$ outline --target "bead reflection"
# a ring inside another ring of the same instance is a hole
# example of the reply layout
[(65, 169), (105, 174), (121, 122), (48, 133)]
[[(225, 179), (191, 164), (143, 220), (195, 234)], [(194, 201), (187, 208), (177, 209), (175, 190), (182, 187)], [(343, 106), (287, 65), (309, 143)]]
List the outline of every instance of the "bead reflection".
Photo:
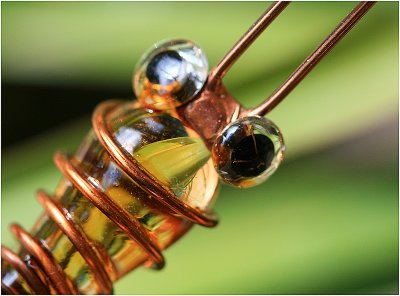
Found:
[(217, 138), (212, 150), (212, 154), (215, 167), (222, 180), (227, 183), (239, 187), (250, 187), (259, 184), (267, 179), (277, 168), (283, 157), (284, 145), (282, 136), (277, 126), (270, 121), (264, 118), (255, 116), (242, 118), (228, 125)]
[(208, 64), (205, 55), (199, 47), (190, 41), (184, 40), (172, 40), (170, 41), (165, 41), (156, 45), (144, 55), (136, 68), (133, 80), (135, 94), (141, 103), (145, 106), (152, 109), (162, 110), (174, 108), (192, 99), (202, 88), (207, 78), (208, 68)]

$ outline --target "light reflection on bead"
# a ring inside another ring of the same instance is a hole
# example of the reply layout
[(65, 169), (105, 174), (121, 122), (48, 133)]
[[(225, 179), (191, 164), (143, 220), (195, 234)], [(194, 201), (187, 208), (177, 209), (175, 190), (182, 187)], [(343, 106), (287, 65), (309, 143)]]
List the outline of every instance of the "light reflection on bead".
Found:
[(159, 43), (143, 55), (135, 70), (133, 80), (134, 92), (141, 103), (148, 108), (159, 110), (171, 109), (181, 105), (193, 98), (201, 90), (207, 79), (208, 69), (208, 64), (205, 55), (199, 47), (190, 41), (186, 40), (171, 40)]
[(212, 155), (215, 167), (220, 177), (224, 182), (237, 187), (251, 187), (259, 184), (266, 180), (277, 168), (283, 158), (284, 145), (282, 136), (277, 126), (272, 122), (262, 117), (253, 116), (239, 119), (226, 127), (217, 138), (212, 148)]

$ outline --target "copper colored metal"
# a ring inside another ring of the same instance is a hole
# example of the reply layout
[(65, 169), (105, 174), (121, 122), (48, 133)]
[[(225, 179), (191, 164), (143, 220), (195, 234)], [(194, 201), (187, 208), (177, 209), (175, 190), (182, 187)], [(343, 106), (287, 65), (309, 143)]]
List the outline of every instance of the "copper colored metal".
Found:
[(9, 287), (2, 282), (1, 285), (1, 291), (3, 295), (8, 295), (19, 294), (18, 291), (13, 290), (11, 287)]
[(274, 2), (240, 39), (210, 73), (209, 78), (202, 91), (198, 97), (177, 109), (178, 114), (183, 121), (194, 129), (203, 139), (210, 150), (216, 137), (226, 125), (240, 117), (256, 115), (263, 116), (270, 111), (282, 101), (323, 58), (351, 29), (376, 2), (360, 2), (327, 38), (322, 43), (293, 73), (273, 94), (257, 107), (253, 109), (246, 109), (237, 102), (229, 93), (222, 83), (222, 78), (234, 63), (250, 45), (287, 6), (290, 2)]
[[(108, 113), (114, 108), (120, 106), (121, 102), (109, 101), (100, 105), (93, 114), (93, 127), (101, 143), (123, 170), (137, 183), (147, 189), (154, 199), (152, 206), (169, 213), (202, 225), (209, 227), (216, 225), (217, 221), (215, 217), (208, 213), (203, 213), (186, 205), (165, 188), (130, 157), (126, 155), (123, 149), (113, 138), (111, 129), (106, 119)], [(101, 211), (144, 249), (153, 263), (151, 267), (160, 268), (164, 266), (164, 258), (158, 246), (153, 242), (152, 238), (136, 218), (115, 203), (93, 183), (89, 181), (79, 167), (75, 167), (62, 153), (55, 153), (54, 160), (57, 166), (72, 184)], [(48, 215), (68, 237), (91, 268), (96, 277), (96, 281), (102, 294), (110, 294), (112, 290), (112, 283), (104, 267), (111, 259), (102, 257), (83, 232), (73, 221), (68, 218), (68, 214), (57, 202), (42, 191), (39, 191), (37, 197)], [(62, 269), (47, 250), (28, 233), (18, 226), (13, 224), (11, 230), (21, 242), (25, 249), (37, 259), (48, 276), (54, 289), (60, 294), (79, 294)], [(6, 250), (1, 254), (27, 281), (30, 287), (36, 286), (35, 276), (21, 270), (22, 266), (27, 266), (20, 260), (23, 264), (15, 265), (12, 255)], [(20, 290), (12, 289), (6, 287), (4, 291), (19, 294)]]
[(104, 193), (92, 183), (87, 180), (86, 176), (60, 153), (56, 153), (54, 159), (57, 166), (61, 171), (80, 192), (87, 198), (112, 221), (128, 234), (131, 239), (135, 241), (144, 249), (155, 264), (161, 268), (164, 264), (164, 258), (159, 249), (149, 236), (149, 234), (139, 222), (136, 218), (132, 217), (132, 215), (124, 209), (115, 203)]
[(203, 140), (206, 146), (211, 149), (217, 135), (226, 125), (235, 120), (244, 109), (229, 93), (225, 87), (220, 83), (216, 89), (210, 89), (207, 83), (206, 85), (198, 98), (178, 108), (177, 109), (177, 113), (182, 121), (196, 131)]
[(69, 278), (66, 275), (61, 267), (55, 260), (52, 256), (50, 252), (45, 249), (40, 243), (21, 227), (19, 225), (13, 224), (11, 227), (11, 231), (15, 236), (21, 243), (24, 248), (38, 261), (48, 277), (52, 283), (52, 285), (59, 294), (79, 294)]
[[(176, 109), (179, 117), (202, 137), (207, 147), (211, 148), (217, 135), (226, 125), (242, 116), (249, 115), (263, 115), (271, 110), (288, 95), (291, 91), (344, 36), (372, 6), (374, 2), (361, 2), (287, 80), (265, 101), (254, 109), (245, 109), (231, 96), (222, 83), (222, 78), (241, 55), (262, 32), (287, 6), (289, 2), (276, 2), (260, 17), (210, 73), (209, 78), (201, 93), (194, 100)], [(148, 172), (115, 140), (108, 116), (113, 109), (122, 105), (121, 101), (108, 101), (98, 106), (93, 115), (92, 122), (97, 138), (114, 161), (131, 179), (151, 196), (148, 201), (155, 209), (204, 226), (211, 227), (217, 225), (217, 218), (211, 213), (205, 213), (189, 206), (177, 198), (171, 190), (163, 185)], [(128, 212), (110, 199), (96, 183), (90, 181), (78, 165), (58, 152), (54, 158), (56, 165), (71, 183), (104, 214), (117, 225), (148, 254), (150, 260), (160, 269), (164, 264), (164, 258), (159, 248), (148, 231)], [(108, 294), (112, 292), (112, 280), (104, 266), (112, 264), (110, 258), (94, 246), (84, 232), (69, 218), (68, 213), (58, 202), (40, 191), (37, 197), (48, 215), (71, 241), (91, 268), (94, 274), (101, 293)], [(12, 225), (11, 230), (28, 253), (32, 255), (48, 278), (50, 287), (59, 294), (78, 294), (77, 289), (51, 254), (49, 250), (18, 225)], [(50, 291), (35, 272), (27, 266), (25, 262), (7, 248), (2, 247), (2, 258), (20, 274), (35, 293), (46, 294)], [(19, 287), (9, 287), (2, 282), (2, 292), (20, 294)]]
[(51, 199), (44, 191), (38, 191), (37, 198), (49, 216), (68, 237), (91, 268), (95, 276), (95, 279), (101, 290), (105, 294), (112, 294), (112, 282), (105, 269), (106, 262), (96, 251), (96, 249), (84, 233), (67, 215), (66, 210), (61, 207), (56, 200)]
[(24, 293), (23, 289), (20, 287), (10, 287), (5, 284), (2, 281), (2, 289), (1, 294), (4, 295), (20, 295)]
[(32, 289), (33, 293), (41, 295), (50, 294), (50, 291), (45, 285), (31, 268), (27, 266), (25, 262), (16, 254), (5, 246), (1, 246), (1, 258), (10, 264), (27, 282), (30, 288)]
[(197, 224), (208, 227), (214, 227), (217, 223), (217, 219), (212, 213), (203, 213), (187, 205), (176, 197), (172, 191), (163, 185), (149, 173), (132, 157), (125, 151), (112, 135), (112, 130), (107, 118), (107, 114), (114, 108), (118, 106), (121, 102), (111, 101), (107, 101), (99, 105), (94, 112), (92, 122), (94, 130), (98, 139), (113, 159), (126, 174), (155, 199), (158, 204), (173, 214), (177, 215)]
[(352, 10), (334, 30), (317, 48), (317, 49), (308, 56), (305, 60), (289, 77), (285, 82), (274, 91), (272, 95), (267, 98), (264, 102), (257, 107), (244, 113), (249, 116), (256, 115), (263, 116), (275, 107), (295, 88), (316, 65), (321, 61), (324, 56), (330, 52), (334, 47), (354, 26), (376, 2), (361, 2)]
[(198, 97), (177, 109), (178, 114), (183, 121), (197, 132), (203, 139), (207, 147), (211, 148), (219, 132), (229, 123), (237, 119), (239, 115), (246, 111), (229, 93), (222, 83), (222, 79), (234, 63), (254, 41), (272, 22), (287, 6), (291, 2), (281, 1), (279, 2), (274, 2), (238, 41), (217, 65), (210, 71), (208, 80)]
[(224, 57), (214, 68), (209, 74), (208, 83), (208, 87), (213, 90), (220, 83), (222, 79), (229, 70), (234, 63), (247, 49), (258, 37), (289, 4), (289, 1), (279, 1), (273, 3), (250, 28), (239, 40)]

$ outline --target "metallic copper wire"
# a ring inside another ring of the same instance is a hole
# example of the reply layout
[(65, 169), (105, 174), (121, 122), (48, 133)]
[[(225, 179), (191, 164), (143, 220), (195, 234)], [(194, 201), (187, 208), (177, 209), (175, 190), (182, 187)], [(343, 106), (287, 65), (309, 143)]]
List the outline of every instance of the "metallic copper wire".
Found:
[(38, 200), (44, 208), (48, 215), (58, 226), (65, 234), (68, 237), (91, 268), (95, 276), (95, 280), (104, 294), (111, 294), (113, 289), (111, 280), (105, 269), (105, 264), (101, 257), (96, 252), (95, 248), (87, 237), (70, 218), (67, 217), (68, 213), (65, 212), (56, 200), (51, 199), (45, 192), (39, 191), (37, 195)]
[(208, 83), (210, 88), (213, 89), (219, 81), (223, 80), (222, 79), (229, 70), (234, 63), (246, 50), (257, 38), (290, 3), (291, 2), (285, 1), (279, 1), (273, 3), (250, 28), (238, 41), (217, 65), (213, 69), (209, 74)]
[[(263, 115), (273, 109), (313, 68), (343, 37), (372, 6), (374, 2), (362, 2), (351, 12), (325, 41), (306, 60), (267, 100), (254, 109), (246, 110), (230, 95), (221, 82), (222, 78), (238, 58), (261, 33), (287, 6), (289, 2), (276, 2), (261, 16), (210, 73), (208, 81), (199, 96), (184, 106), (178, 108), (177, 112), (183, 121), (197, 131), (209, 148), (217, 131), (240, 116), (249, 115)], [(115, 162), (127, 175), (152, 197), (152, 206), (173, 215), (207, 227), (215, 226), (217, 221), (213, 213), (204, 213), (187, 205), (176, 197), (171, 190), (163, 185), (148, 172), (132, 157), (123, 148), (114, 138), (112, 128), (107, 116), (112, 109), (120, 106), (121, 102), (109, 101), (98, 106), (94, 113), (92, 121), (94, 130), (98, 139)], [(164, 265), (164, 258), (152, 237), (135, 217), (114, 202), (76, 166), (58, 152), (54, 158), (56, 164), (62, 172), (78, 190), (112, 221), (124, 231), (146, 251), (150, 259), (160, 268)], [(38, 198), (49, 216), (68, 237), (91, 268), (102, 293), (112, 293), (112, 282), (102, 264), (110, 258), (103, 258), (81, 229), (68, 218), (66, 210), (43, 192), (38, 192)], [(48, 250), (44, 246), (18, 225), (12, 225), (11, 230), (24, 247), (37, 261), (48, 277), (52, 288), (59, 294), (78, 294), (77, 290)], [(35, 292), (44, 292), (46, 288), (36, 274), (32, 272), (20, 258), (6, 248), (2, 248), (2, 258), (20, 273)], [(16, 294), (20, 293), (16, 287), (9, 287), (2, 282), (2, 292)], [(203, 121), (206, 114), (212, 120)], [(208, 123), (209, 128), (203, 124)]]
[(17, 292), (12, 290), (12, 287), (9, 287), (2, 282), (1, 285), (2, 293), (3, 295), (7, 295), (18, 294)]
[(1, 258), (10, 264), (26, 281), (33, 292), (33, 293), (41, 295), (50, 293), (50, 291), (36, 274), (32, 269), (28, 267), (24, 261), (16, 254), (5, 246), (1, 246)]
[(123, 171), (148, 193), (151, 194), (152, 198), (177, 215), (197, 224), (208, 227), (214, 227), (217, 223), (216, 217), (208, 213), (203, 213), (187, 205), (176, 197), (174, 193), (166, 187), (162, 185), (159, 181), (144, 169), (134, 158), (130, 156), (114, 138), (112, 135), (112, 130), (108, 123), (106, 116), (106, 114), (121, 103), (114, 101), (107, 101), (99, 105), (94, 112), (92, 122), (94, 130), (98, 139), (113, 159)]
[(297, 69), (291, 74), (287, 80), (272, 93), (265, 101), (255, 108), (246, 112), (246, 115), (252, 116), (253, 115), (258, 115), (263, 116), (269, 112), (281, 102), (307, 75), (335, 46), (354, 26), (376, 2), (360, 2), (343, 20), (325, 40), (319, 45), (315, 51), (311, 53)]
[[(57, 166), (72, 184), (102, 212), (125, 232), (145, 250), (157, 268), (162, 268), (165, 262), (163, 256), (149, 234), (136, 218), (112, 201), (100, 188), (90, 181), (80, 169), (76, 167), (61, 154), (56, 152), (54, 159)], [(101, 292), (106, 295), (112, 292), (112, 283), (101, 263), (103, 259), (99, 257), (89, 240), (79, 228), (68, 218), (67, 214), (57, 202), (49, 197), (44, 192), (39, 191), (37, 197), (49, 216), (67, 236), (88, 263), (94, 273)], [(139, 184), (149, 189), (149, 193), (153, 195), (164, 209), (166, 204), (171, 213), (209, 227), (216, 224), (215, 218), (210, 215), (202, 213), (186, 205), (169, 192), (162, 196), (164, 188), (157, 180), (151, 179), (157, 185), (151, 186), (134, 176), (145, 179), (150, 176), (139, 169), (139, 175), (133, 175), (135, 164), (133, 160), (121, 158), (125, 165), (120, 165), (122, 170), (130, 173), (131, 178)], [(41, 258), (40, 262), (54, 287), (59, 294), (78, 294), (72, 283), (55, 261), (32, 236), (17, 225), (12, 225), (12, 231), (21, 242), (25, 249), (36, 258)], [(113, 158), (113, 153), (123, 153), (122, 149), (114, 139), (104, 120), (107, 113), (120, 104), (110, 101), (99, 106), (94, 114), (93, 127), (96, 133), (101, 135), (99, 139)], [(19, 272), (25, 278), (32, 278), (28, 273)], [(107, 149), (109, 142), (116, 151)], [(168, 195), (172, 196), (172, 203), (168, 199)], [(3, 256), (7, 257), (7, 250)], [(10, 260), (6, 260), (11, 264)]]
[(78, 292), (59, 264), (58, 264), (49, 251), (45, 250), (45, 249), (40, 243), (21, 227), (19, 225), (13, 224), (11, 227), (11, 231), (21, 243), (24, 248), (38, 261), (52, 283), (57, 292), (61, 294), (79, 294)]
[(21, 287), (15, 287), (17, 286), (10, 287), (5, 284), (2, 281), (2, 294), (9, 295), (20, 295), (24, 293), (24, 292)]
[(263, 116), (270, 111), (284, 99), (339, 41), (341, 40), (374, 4), (374, 2), (360, 2), (338, 26), (325, 40), (273, 94), (257, 107), (250, 109), (245, 108), (229, 94), (222, 82), (223, 77), (234, 63), (250, 45), (287, 6), (289, 2), (274, 2), (243, 36), (238, 41), (210, 73), (209, 78), (202, 91), (197, 97), (177, 109), (178, 114), (183, 122), (192, 127), (203, 139), (207, 147), (211, 149), (216, 137), (225, 126), (240, 117), (256, 115)]
[(111, 220), (123, 230), (127, 233), (130, 238), (138, 243), (148, 254), (153, 261), (161, 268), (164, 264), (164, 258), (159, 249), (152, 240), (149, 235), (149, 234), (137, 219), (124, 209), (112, 201), (106, 194), (102, 192), (100, 188), (91, 183), (80, 169), (73, 166), (61, 153), (55, 153), (54, 160), (57, 166), (61, 171), (82, 194), (86, 197), (101, 211)]

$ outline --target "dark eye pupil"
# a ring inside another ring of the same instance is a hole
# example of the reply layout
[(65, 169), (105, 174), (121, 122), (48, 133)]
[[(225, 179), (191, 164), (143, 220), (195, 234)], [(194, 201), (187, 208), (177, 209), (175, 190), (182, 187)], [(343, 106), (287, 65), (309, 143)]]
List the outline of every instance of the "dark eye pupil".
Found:
[(231, 167), (236, 173), (245, 177), (255, 177), (259, 175), (267, 169), (270, 165), (274, 157), (274, 145), (272, 141), (266, 136), (261, 134), (254, 134), (244, 138), (233, 147), (231, 158), (232, 160)]
[(147, 66), (146, 75), (150, 82), (156, 84), (167, 85), (173, 83), (181, 74), (184, 69), (182, 69), (183, 63), (183, 58), (175, 51), (169, 50), (160, 53), (153, 57), (153, 58)]

